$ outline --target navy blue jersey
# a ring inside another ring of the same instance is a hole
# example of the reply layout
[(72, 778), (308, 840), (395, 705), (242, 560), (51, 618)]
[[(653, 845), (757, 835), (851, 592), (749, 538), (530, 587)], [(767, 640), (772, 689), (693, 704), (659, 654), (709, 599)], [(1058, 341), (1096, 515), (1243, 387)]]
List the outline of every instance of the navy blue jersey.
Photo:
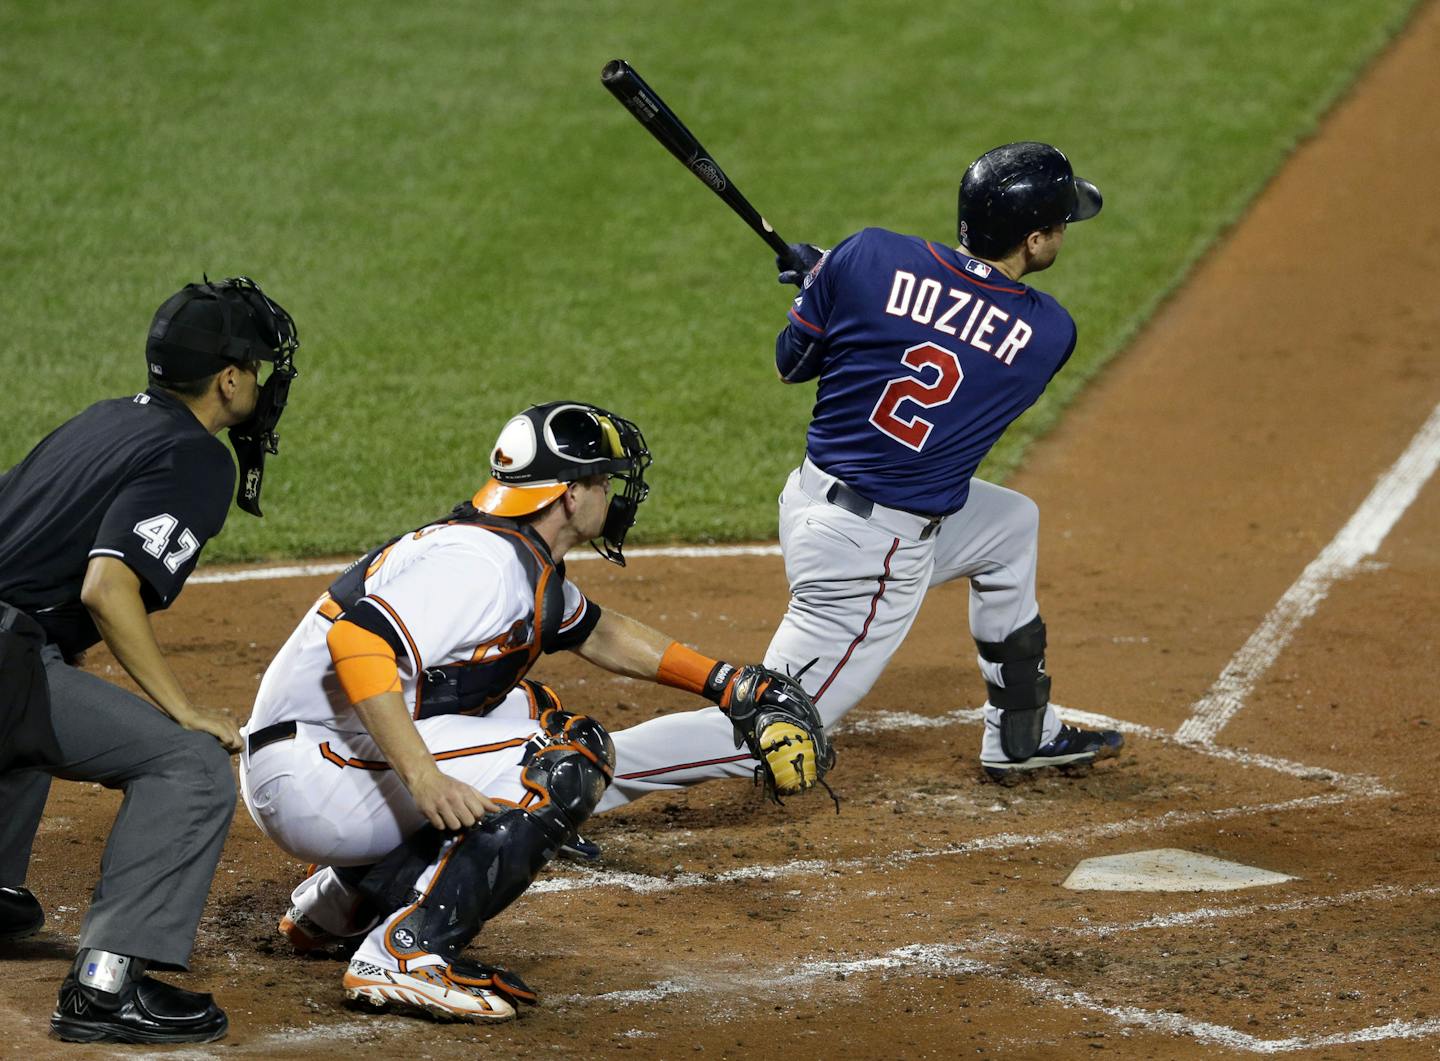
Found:
[(806, 448), (812, 462), (879, 504), (929, 516), (949, 515), (964, 506), (973, 473), (1007, 426), (1036, 400), (1073, 351), (1077, 332), (1072, 319), (1053, 297), (1004, 276), (989, 265), (947, 246), (871, 227), (842, 241), (815, 267), (789, 312), (789, 323), (777, 338), (776, 364), (787, 383), (819, 379)]
[(162, 390), (98, 402), (56, 429), (36, 446), (22, 462), (0, 476), (0, 598), (32, 615), (68, 658), (100, 640), (79, 595), (90, 558), (115, 556), (136, 572), (147, 612), (169, 607), (193, 570), (204, 544), (222, 530), (234, 485), (234, 465), (226, 445), (210, 434), (182, 402)]

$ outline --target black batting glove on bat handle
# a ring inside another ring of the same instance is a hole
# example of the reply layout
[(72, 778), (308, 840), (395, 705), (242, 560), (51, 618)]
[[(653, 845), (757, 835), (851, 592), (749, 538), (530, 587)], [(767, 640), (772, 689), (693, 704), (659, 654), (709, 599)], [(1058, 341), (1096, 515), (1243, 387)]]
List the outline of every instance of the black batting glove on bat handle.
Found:
[(827, 252), (816, 245), (805, 243), (788, 243), (789, 255), (776, 255), (776, 266), (780, 271), (777, 279), (780, 284), (790, 284), (798, 287), (802, 286), (805, 278), (820, 261)]

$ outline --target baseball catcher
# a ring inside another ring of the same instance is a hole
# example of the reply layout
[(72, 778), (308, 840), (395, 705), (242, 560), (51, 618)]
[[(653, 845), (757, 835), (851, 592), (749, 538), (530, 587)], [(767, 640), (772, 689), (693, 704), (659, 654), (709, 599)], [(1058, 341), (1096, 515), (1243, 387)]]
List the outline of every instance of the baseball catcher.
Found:
[(469, 961), (462, 952), (486, 924), (525, 891), (541, 868), (562, 849), (589, 854), (579, 834), (614, 778), (615, 747), (600, 721), (563, 710), (555, 691), (525, 676), (541, 655), (567, 650), (610, 672), (678, 687), (710, 699), (747, 767), (776, 799), (820, 784), (833, 758), (814, 706), (792, 679), (757, 665), (740, 667), (705, 656), (634, 619), (601, 607), (566, 577), (566, 555), (587, 543), (622, 567), (624, 538), (649, 490), (643, 476), (651, 457), (637, 424), (587, 403), (562, 401), (533, 406), (510, 418), (490, 451), (491, 477), (447, 516), (384, 542), (339, 576), (303, 619), (266, 671), (245, 734), (240, 776), (246, 805), (260, 829), (283, 849), (319, 868), (295, 889), (279, 930), (301, 952), (349, 940), (356, 946), (342, 982), (346, 998), (364, 1007), (400, 1007), (446, 1020), (507, 1020), (537, 997), (514, 972)]

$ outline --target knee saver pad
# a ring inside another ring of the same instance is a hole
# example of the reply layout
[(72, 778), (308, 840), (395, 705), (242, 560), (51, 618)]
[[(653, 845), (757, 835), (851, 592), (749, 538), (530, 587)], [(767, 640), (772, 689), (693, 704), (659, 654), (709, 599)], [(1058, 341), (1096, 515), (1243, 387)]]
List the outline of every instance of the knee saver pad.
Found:
[(552, 748), (571, 747), (592, 762), (603, 773), (607, 785), (612, 778), (615, 764), (615, 752), (613, 741), (605, 728), (597, 721), (587, 716), (556, 709), (543, 712), (539, 720)]
[(1050, 699), (1051, 679), (1045, 670), (1046, 627), (1038, 614), (1035, 619), (1013, 632), (1002, 642), (976, 642), (980, 657), (988, 662), (1000, 664), (1003, 686), (986, 681), (990, 703), (1001, 711), (1001, 741), (1004, 754), (1013, 761), (1027, 759), (1038, 749), (1043, 730), (1044, 710)]
[(557, 847), (572, 838), (594, 811), (609, 784), (609, 774), (587, 754), (568, 744), (545, 748), (527, 764), (522, 775), (522, 783), (529, 793), (523, 806), (545, 829)]

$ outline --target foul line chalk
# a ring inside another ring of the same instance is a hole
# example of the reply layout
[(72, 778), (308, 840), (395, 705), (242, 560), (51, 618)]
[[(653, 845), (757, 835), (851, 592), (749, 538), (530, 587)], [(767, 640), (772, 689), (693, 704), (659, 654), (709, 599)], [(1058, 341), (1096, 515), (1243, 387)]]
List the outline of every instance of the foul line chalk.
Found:
[[(1259, 767), (1305, 780), (1326, 783), (1358, 795), (1379, 797), (1395, 794), (1372, 776), (1345, 774), (1328, 768), (1318, 767), (1276, 757), (1208, 744), (1195, 744), (1181, 740), (1166, 731), (1101, 714), (1073, 709), (1056, 704), (1056, 708), (1066, 721), (1094, 728), (1115, 729), (1128, 734), (1180, 745), (1190, 751), (1246, 766)], [(965, 708), (930, 716), (910, 712), (874, 711), (847, 718), (836, 728), (836, 732), (868, 734), (910, 729), (941, 727), (958, 723), (977, 723), (983, 720), (983, 708)]]
[(664, 876), (605, 870), (593, 870), (577, 865), (566, 866), (566, 875), (535, 882), (527, 891), (532, 894), (572, 891), (585, 888), (616, 887), (642, 894), (755, 880), (766, 882), (790, 876), (885, 871), (918, 861), (1053, 844), (1081, 847), (1092, 841), (1254, 815), (1282, 813), (1344, 803), (1355, 797), (1349, 793), (1336, 792), (1270, 803), (1200, 811), (1171, 811), (1149, 818), (1134, 818), (1082, 827), (1069, 827), (1038, 834), (1004, 833), (938, 848), (839, 860), (804, 860), (768, 865), (753, 865), (716, 873), (680, 873)]
[(1313, 613), (1335, 582), (1354, 572), (1364, 559), (1374, 553), (1440, 464), (1440, 405), (1436, 407), (1403, 454), (1382, 477), (1346, 525), (1302, 573), (1225, 668), (1206, 694), (1193, 705), (1191, 717), (1176, 731), (1179, 740), (1204, 744), (1212, 741), (1235, 714), (1241, 710), (1258, 681), (1278, 657), (1303, 622)]
[[(344, 561), (216, 571), (200, 571), (187, 580), (187, 584), (211, 584), (274, 580), (335, 574), (345, 569), (351, 561)], [(780, 556), (781, 552), (778, 544), (763, 545), (638, 547), (626, 551), (626, 558), (656, 557), (675, 558), (716, 558), (742, 556)], [(566, 556), (566, 563), (601, 559), (598, 553), (576, 550)]]

